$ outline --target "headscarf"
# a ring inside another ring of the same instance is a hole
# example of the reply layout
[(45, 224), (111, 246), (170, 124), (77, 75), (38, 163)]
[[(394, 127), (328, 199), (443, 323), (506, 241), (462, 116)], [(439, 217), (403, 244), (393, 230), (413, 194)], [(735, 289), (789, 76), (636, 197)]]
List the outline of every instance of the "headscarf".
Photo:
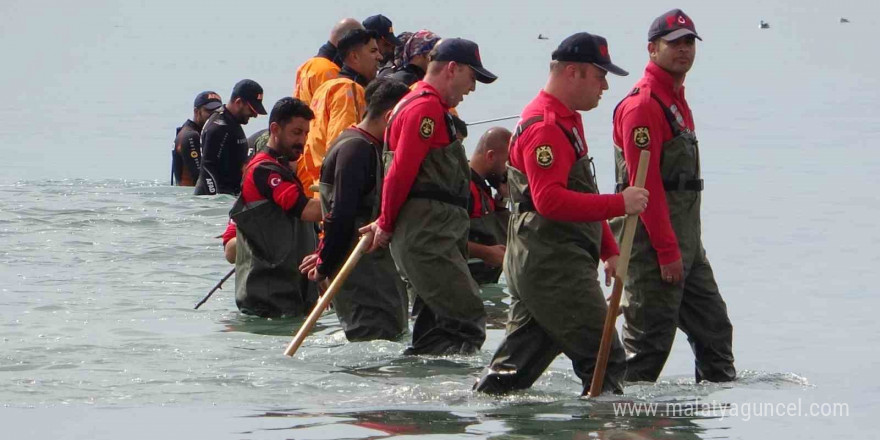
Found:
[(402, 66), (408, 65), (415, 56), (428, 54), (440, 39), (440, 37), (431, 31), (422, 29), (416, 32), (408, 39), (404, 45), (402, 58), (403, 64), (400, 65)]

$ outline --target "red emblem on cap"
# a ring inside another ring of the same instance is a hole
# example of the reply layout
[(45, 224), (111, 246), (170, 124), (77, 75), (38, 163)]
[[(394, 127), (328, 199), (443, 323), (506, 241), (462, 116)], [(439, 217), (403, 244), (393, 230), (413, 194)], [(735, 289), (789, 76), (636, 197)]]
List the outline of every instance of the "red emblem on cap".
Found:
[(677, 18), (678, 23), (682, 25), (686, 25), (687, 23), (687, 19), (683, 16), (678, 16), (678, 20)]
[(478, 47), (476, 48), (475, 49), (475, 54), (477, 61), (481, 63), (481, 59)]
[(671, 27), (673, 26), (675, 21), (675, 17), (673, 16), (668, 16), (667, 15), (666, 20), (667, 27)]
[(609, 56), (608, 52), (608, 48), (607, 45), (600, 45), (599, 48), (599, 50), (601, 54), (603, 57), (607, 57)]

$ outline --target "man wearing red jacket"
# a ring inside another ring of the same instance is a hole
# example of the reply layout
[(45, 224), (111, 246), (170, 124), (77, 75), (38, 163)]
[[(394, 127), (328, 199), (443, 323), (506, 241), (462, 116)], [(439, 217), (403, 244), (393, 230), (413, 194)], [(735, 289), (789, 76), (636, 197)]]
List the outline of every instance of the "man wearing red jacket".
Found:
[[(496, 352), (486, 374), (474, 387), (478, 391), (495, 394), (530, 387), (561, 352), (571, 359), (574, 371), (583, 383), (583, 395), (588, 393), (603, 331), (606, 303), (598, 278), (599, 259), (605, 261), (606, 285), (615, 272), (619, 251), (606, 219), (641, 212), (647, 203), (647, 190), (631, 187), (620, 194), (600, 195), (585, 139), (582, 118), (577, 112), (595, 109), (607, 87), (606, 73), (623, 76), (628, 73), (612, 63), (606, 39), (582, 31), (566, 38), (552, 54), (549, 79), (544, 88), (523, 111), (510, 145), (508, 172), (512, 210), (504, 263), (511, 299), (506, 335)], [(615, 333), (604, 384), (606, 391), (621, 392), (625, 366), (625, 353)]]
[(244, 170), (241, 194), (229, 214), (236, 227), (235, 264), (236, 305), (244, 313), (265, 317), (298, 316), (308, 313), (317, 300), (317, 287), (298, 271), (299, 262), (314, 250), (316, 241), (313, 222), (321, 220), (320, 201), (306, 198), (301, 184), (288, 164), (302, 154), (303, 146), (309, 130), (309, 122), (315, 116), (307, 104), (295, 98), (287, 97), (278, 101), (271, 111), (267, 146), (253, 157)]
[(430, 62), (426, 76), (396, 107), (385, 136), (385, 164), (387, 171), (384, 182), (380, 218), (360, 230), (375, 232), (373, 248), (390, 243), (391, 253), (401, 275), (409, 284), (416, 296), (414, 310), (417, 314), (413, 329), (412, 346), (407, 349), (406, 354), (470, 354), (480, 349), (485, 339), (486, 314), (477, 285), (468, 272), (467, 261), (469, 170), (464, 148), (456, 136), (449, 109), (459, 104), (465, 95), (474, 90), (476, 81), (491, 84), (497, 77), (483, 67), (477, 44), (469, 40), (452, 38), (439, 41), (429, 55)]
[[(652, 193), (652, 203), (640, 216), (634, 240), (623, 305), (624, 314), (623, 341), (628, 352), (626, 381), (655, 381), (661, 372), (672, 346), (677, 327), (687, 334), (696, 358), (695, 368), (696, 380), (727, 381), (735, 379), (732, 349), (732, 327), (701, 240), (700, 206), (703, 183), (700, 174), (699, 152), (692, 113), (685, 98), (683, 82), (695, 59), (697, 35), (693, 21), (681, 10), (675, 8), (655, 19), (648, 33), (650, 59), (643, 77), (615, 111), (613, 132), (616, 160), (618, 189), (632, 184), (640, 151), (646, 149), (652, 153), (645, 187)], [(618, 234), (622, 229), (622, 221), (614, 221)]]

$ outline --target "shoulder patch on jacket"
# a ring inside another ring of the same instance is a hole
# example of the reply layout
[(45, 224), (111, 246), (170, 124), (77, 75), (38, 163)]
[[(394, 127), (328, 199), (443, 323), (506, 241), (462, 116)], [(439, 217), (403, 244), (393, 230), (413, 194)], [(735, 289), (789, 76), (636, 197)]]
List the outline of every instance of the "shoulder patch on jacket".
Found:
[(423, 117), (421, 121), (419, 129), (419, 133), (422, 138), (427, 139), (431, 137), (433, 133), (435, 124), (434, 120), (429, 117)]
[(543, 168), (547, 168), (551, 166), (554, 159), (552, 149), (549, 145), (542, 145), (536, 148), (536, 160), (539, 166)]
[(643, 149), (649, 145), (650, 141), (650, 137), (649, 130), (647, 126), (642, 126), (633, 128), (633, 139), (634, 143), (638, 148)]

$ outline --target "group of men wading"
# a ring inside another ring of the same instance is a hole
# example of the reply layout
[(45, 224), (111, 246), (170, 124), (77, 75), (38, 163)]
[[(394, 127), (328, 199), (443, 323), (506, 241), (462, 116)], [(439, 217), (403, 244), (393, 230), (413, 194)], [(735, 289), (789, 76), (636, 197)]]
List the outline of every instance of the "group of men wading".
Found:
[[(237, 182), (202, 171), (197, 179), (200, 186), (238, 195), (224, 239), (228, 258), (236, 267), (236, 303), (243, 312), (266, 317), (307, 314), (363, 233), (373, 235), (371, 246), (332, 301), (348, 340), (397, 339), (408, 330), (409, 316), (414, 316), (409, 355), (473, 354), (481, 349), (486, 336), (486, 313), (477, 283), (496, 282), (503, 266), (511, 299), (505, 337), (475, 389), (489, 394), (530, 387), (561, 352), (570, 359), (588, 394), (607, 310), (599, 279), (600, 262), (608, 285), (617, 268), (624, 215), (638, 216), (623, 303), (623, 339), (614, 334), (602, 391), (620, 393), (625, 382), (657, 380), (672, 346), (676, 329), (683, 329), (694, 352), (696, 381), (729, 381), (735, 379), (731, 324), (702, 245), (699, 209), (703, 186), (693, 117), (684, 95), (684, 80), (694, 61), (698, 36), (693, 21), (677, 8), (656, 18), (648, 30), (649, 61), (642, 77), (613, 112), (617, 192), (600, 195), (580, 115), (598, 106), (609, 74), (624, 76), (629, 73), (612, 63), (606, 39), (583, 31), (566, 38), (552, 53), (547, 84), (523, 110), (513, 133), (497, 126), (483, 134), (469, 163), (463, 144), (467, 128), (454, 109), (479, 83), (490, 84), (498, 78), (483, 65), (477, 43), (461, 38), (441, 38), (426, 30), (394, 36), (390, 20), (380, 14), (360, 23), (350, 18), (337, 23), (327, 44), (298, 70), (294, 96), (279, 100), (269, 114), (269, 129), (252, 136), (248, 161)], [(223, 132), (224, 155), (244, 155), (240, 122), (264, 113), (261, 87), (246, 79), (233, 90), (233, 101), (209, 117), (204, 104), (219, 108), (219, 98), (211, 92), (197, 98), (194, 116), (207, 122), (201, 133), (203, 166), (208, 160), (205, 142)], [(645, 188), (634, 187), (635, 170), (642, 150), (651, 151)], [(322, 223), (322, 236), (316, 235), (315, 222)]]

